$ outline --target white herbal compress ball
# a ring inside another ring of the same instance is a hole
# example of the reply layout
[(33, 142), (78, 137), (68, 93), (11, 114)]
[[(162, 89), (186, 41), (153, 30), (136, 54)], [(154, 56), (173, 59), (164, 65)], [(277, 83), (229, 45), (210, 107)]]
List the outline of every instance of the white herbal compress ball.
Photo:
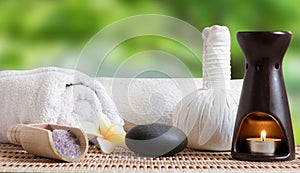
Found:
[(192, 148), (203, 150), (212, 150), (217, 151), (230, 150), (235, 120), (240, 94), (240, 90), (232, 90), (230, 84), (231, 75), (230, 56), (230, 34), (228, 28), (224, 26), (214, 26), (203, 29), (202, 35), (204, 43), (203, 46), (203, 89), (198, 89), (185, 97), (177, 104), (173, 117), (173, 125), (184, 131), (188, 137), (188, 146)]

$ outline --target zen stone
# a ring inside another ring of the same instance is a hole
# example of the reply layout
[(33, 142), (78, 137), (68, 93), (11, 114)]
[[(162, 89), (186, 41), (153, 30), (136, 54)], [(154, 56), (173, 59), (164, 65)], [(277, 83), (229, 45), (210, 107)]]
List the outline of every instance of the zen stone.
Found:
[(126, 136), (125, 141), (128, 148), (132, 151), (141, 156), (150, 157), (171, 156), (181, 151), (186, 147), (188, 142), (187, 137), (181, 130), (175, 127), (163, 124), (153, 123), (154, 124), (142, 125), (138, 125), (129, 130)]

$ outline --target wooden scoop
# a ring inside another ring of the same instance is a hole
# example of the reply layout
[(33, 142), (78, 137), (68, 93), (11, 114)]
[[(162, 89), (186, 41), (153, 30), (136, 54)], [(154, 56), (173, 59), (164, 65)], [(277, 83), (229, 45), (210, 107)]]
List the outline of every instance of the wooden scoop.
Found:
[[(88, 141), (87, 137), (83, 131), (79, 128), (52, 124), (17, 124), (17, 125), (10, 127), (7, 132), (7, 136), (10, 142), (17, 145), (21, 145), (26, 151), (32, 154), (61, 160), (69, 162), (74, 162), (78, 161), (82, 159), (86, 153), (88, 148)], [(59, 154), (53, 143), (52, 132), (55, 129), (59, 129), (68, 130), (76, 136), (79, 141), (81, 153), (78, 157), (72, 158), (65, 157)]]

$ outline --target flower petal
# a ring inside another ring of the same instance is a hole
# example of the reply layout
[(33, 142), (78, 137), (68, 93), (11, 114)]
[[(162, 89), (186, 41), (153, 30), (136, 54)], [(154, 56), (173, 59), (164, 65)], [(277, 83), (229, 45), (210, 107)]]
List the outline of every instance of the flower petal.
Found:
[(107, 129), (111, 126), (111, 124), (110, 120), (107, 115), (101, 112), (98, 114), (99, 126), (99, 128), (102, 133), (106, 133)]
[(100, 132), (98, 128), (97, 129), (96, 125), (90, 122), (86, 121), (82, 122), (81, 121), (81, 126), (84, 132), (88, 135), (89, 139), (90, 139), (96, 136), (100, 136)]
[(122, 144), (125, 139), (126, 132), (124, 130), (122, 126), (118, 125), (112, 125), (109, 129), (105, 135), (106, 139), (117, 145)]
[(114, 124), (112, 125), (111, 126), (110, 131), (114, 132), (115, 133), (126, 135), (126, 133), (123, 127), (124, 126), (122, 126), (118, 124)]
[(112, 152), (116, 146), (111, 142), (100, 137), (97, 138), (98, 143), (100, 146), (102, 151), (107, 154)]
[(113, 134), (111, 135), (107, 138), (105, 138), (116, 145), (118, 145), (124, 141), (125, 139), (125, 135), (119, 134)]
[(129, 149), (128, 148), (126, 144), (124, 139), (122, 142), (117, 145), (124, 148), (125, 148)]

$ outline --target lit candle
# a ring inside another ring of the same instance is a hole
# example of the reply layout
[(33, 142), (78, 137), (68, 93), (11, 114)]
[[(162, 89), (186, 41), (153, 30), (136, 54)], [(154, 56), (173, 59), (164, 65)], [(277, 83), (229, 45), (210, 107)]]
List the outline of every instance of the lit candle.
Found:
[(261, 132), (261, 141), (265, 141), (266, 139), (266, 132), (267, 131), (263, 130)]
[(281, 139), (275, 138), (266, 138), (267, 134), (265, 130), (262, 130), (260, 136), (260, 138), (247, 138), (246, 140), (248, 143), (250, 151), (254, 153), (258, 153), (263, 154), (270, 155), (275, 153), (276, 149), (278, 146)]

